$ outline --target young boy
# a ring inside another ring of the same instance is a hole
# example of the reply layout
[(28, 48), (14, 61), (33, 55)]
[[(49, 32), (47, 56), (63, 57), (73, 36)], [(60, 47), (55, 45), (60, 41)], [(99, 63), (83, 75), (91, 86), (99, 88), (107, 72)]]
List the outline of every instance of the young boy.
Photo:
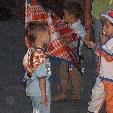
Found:
[(49, 59), (48, 61), (47, 56), (45, 50), (45, 46), (50, 40), (49, 32), (47, 23), (39, 22), (31, 22), (27, 25), (26, 30), (26, 36), (28, 39), (32, 44), (31, 48), (29, 48), (24, 58), (23, 63), (24, 67), (26, 70), (27, 74), (29, 77), (29, 79), (27, 79), (26, 92), (27, 96), (31, 96), (30, 97), (32, 101), (33, 111), (33, 113), (50, 113), (50, 88), (48, 78), (49, 80), (50, 74), (50, 68)]
[[(66, 2), (64, 5), (63, 9), (64, 15), (64, 19), (66, 23), (70, 24), (70, 26), (75, 32), (76, 33), (79, 35), (79, 39), (74, 43), (74, 47), (78, 48), (78, 50), (76, 54), (77, 56), (78, 54), (78, 58), (81, 54), (81, 48), (83, 44), (83, 41), (85, 37), (86, 31), (85, 33), (85, 29), (81, 23), (80, 19), (82, 14), (82, 10), (79, 3), (73, 2)], [(68, 83), (68, 76), (69, 78), (68, 71), (68, 66), (65, 62), (61, 62), (60, 69), (60, 76), (62, 88), (62, 91), (60, 95), (54, 99), (56, 101), (65, 99), (67, 93)], [(78, 70), (78, 69), (73, 66), (71, 80), (72, 78), (72, 85), (73, 89), (72, 96), (71, 100), (80, 100), (81, 80), (80, 74)]]
[(106, 102), (106, 109), (107, 113), (113, 113), (113, 9), (105, 14), (101, 14), (101, 18), (103, 25), (103, 33), (100, 38), (101, 44), (97, 45), (94, 43), (90, 41), (86, 42), (86, 45), (90, 48), (95, 48), (96, 52), (96, 53), (100, 58), (100, 65), (99, 76), (97, 78), (94, 88), (92, 90), (92, 94), (91, 99), (93, 99), (89, 102), (88, 113), (99, 113), (99, 111), (101, 108), (104, 101)]

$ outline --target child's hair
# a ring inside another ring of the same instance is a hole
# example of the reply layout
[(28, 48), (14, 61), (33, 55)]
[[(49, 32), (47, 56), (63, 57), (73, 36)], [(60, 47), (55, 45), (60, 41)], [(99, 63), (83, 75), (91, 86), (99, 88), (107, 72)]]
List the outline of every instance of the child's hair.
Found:
[(102, 16), (100, 20), (101, 20), (102, 25), (105, 25), (103, 24), (107, 21), (109, 21), (112, 26), (113, 26), (113, 24), (110, 20), (103, 16)]
[(77, 18), (80, 18), (81, 17), (83, 12), (81, 7), (79, 3), (75, 2), (65, 2), (63, 6), (63, 10), (65, 10), (69, 12), (67, 13), (74, 15), (76, 19)]
[(37, 38), (37, 34), (41, 31), (46, 31), (48, 26), (49, 25), (45, 22), (35, 21), (31, 21), (33, 22), (29, 22), (26, 28), (25, 33), (26, 36), (30, 42), (30, 43), (34, 43), (36, 38)]

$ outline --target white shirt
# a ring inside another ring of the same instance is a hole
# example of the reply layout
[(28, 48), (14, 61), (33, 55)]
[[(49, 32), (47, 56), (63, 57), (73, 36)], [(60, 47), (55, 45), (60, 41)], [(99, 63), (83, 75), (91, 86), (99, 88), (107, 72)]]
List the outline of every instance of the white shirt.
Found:
[(75, 47), (78, 47), (79, 51), (79, 55), (81, 55), (81, 49), (83, 45), (84, 40), (86, 33), (85, 28), (81, 23), (80, 19), (78, 19), (78, 21), (72, 24), (70, 24), (70, 28), (74, 30), (75, 32), (75, 34), (76, 32), (79, 37), (78, 42), (76, 42), (74, 43)]
[[(113, 80), (113, 61), (110, 62), (106, 61), (106, 60), (102, 55), (101, 58), (101, 63), (100, 68), (100, 72), (99, 72), (101, 77), (105, 78), (103, 79), (108, 79)], [(107, 44), (102, 45), (101, 48), (107, 53), (109, 54), (107, 55), (111, 54), (109, 55), (113, 56), (113, 38), (110, 39), (110, 40), (105, 43)]]

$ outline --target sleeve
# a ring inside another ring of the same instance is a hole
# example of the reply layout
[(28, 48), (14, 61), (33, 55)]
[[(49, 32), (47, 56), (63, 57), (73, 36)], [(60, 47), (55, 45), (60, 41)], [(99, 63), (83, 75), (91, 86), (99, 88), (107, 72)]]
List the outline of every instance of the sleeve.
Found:
[(108, 51), (112, 56), (113, 54), (113, 38), (111, 38), (106, 44), (106, 51)]
[(77, 27), (78, 31), (77, 29), (79, 36), (83, 39), (84, 39), (86, 34), (85, 28), (81, 25)]
[(43, 63), (39, 65), (33, 73), (31, 79), (39, 78), (44, 77), (45, 79), (46, 75), (46, 63), (44, 61)]
[(113, 61), (113, 38), (110, 39), (110, 40), (106, 42), (107, 43), (99, 47), (98, 45), (96, 48), (96, 53), (99, 55), (103, 56), (106, 60), (107, 61), (109, 62)]

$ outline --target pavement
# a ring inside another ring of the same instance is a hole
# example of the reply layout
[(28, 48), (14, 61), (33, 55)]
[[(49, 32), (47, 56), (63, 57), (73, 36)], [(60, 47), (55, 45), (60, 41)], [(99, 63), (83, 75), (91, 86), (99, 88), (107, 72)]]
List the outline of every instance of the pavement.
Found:
[[(26, 51), (23, 41), (24, 33), (24, 22), (21, 20), (10, 20), (6, 21), (0, 21), (0, 75), (1, 79), (0, 80), (0, 113), (32, 113), (32, 107), (30, 98), (25, 96), (25, 89), (24, 85), (21, 84), (21, 81), (24, 74), (24, 70), (22, 66), (22, 60), (24, 55)], [(95, 60), (94, 55), (92, 51), (86, 48), (84, 50), (84, 61), (83, 65), (85, 68), (85, 74), (82, 75), (83, 82), (83, 86), (81, 94), (82, 98), (83, 99), (79, 102), (72, 102), (68, 100), (56, 102), (52, 102), (51, 107), (51, 113), (86, 113), (87, 109), (87, 104), (90, 99), (91, 94), (91, 90), (95, 82), (95, 77), (96, 79), (95, 72)], [(52, 88), (53, 93), (51, 94), (53, 95), (57, 95), (60, 93), (61, 89), (59, 83), (60, 83), (59, 78), (59, 74), (57, 61), (55, 65), (55, 63), (52, 64), (53, 75), (55, 75), (57, 80)], [(105, 113), (103, 109), (101, 113)]]

